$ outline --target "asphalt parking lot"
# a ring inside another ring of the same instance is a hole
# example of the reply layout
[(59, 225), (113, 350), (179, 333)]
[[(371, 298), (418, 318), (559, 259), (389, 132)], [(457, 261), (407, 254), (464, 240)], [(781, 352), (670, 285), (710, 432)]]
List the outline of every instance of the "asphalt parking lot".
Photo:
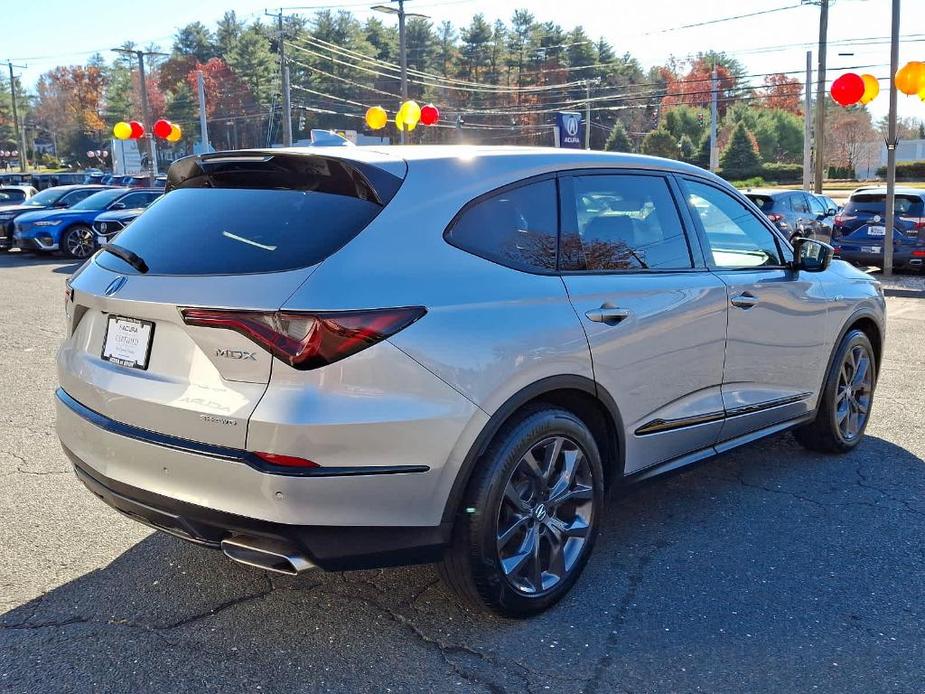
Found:
[(889, 299), (889, 340), (867, 440), (844, 458), (806, 453), (787, 434), (737, 451), (695, 469), (612, 496), (597, 549), (579, 584), (556, 609), (530, 621), (512, 621), (468, 611), (457, 604), (429, 566), (340, 574), (310, 573), (297, 578), (276, 577), (233, 564), (221, 555), (149, 530), (116, 514), (80, 486), (71, 471), (53, 433), (54, 354), (62, 331), (64, 278), (76, 265), (10, 254), (0, 257), (0, 602), (0, 692), (279, 691), (472, 692), (925, 692), (925, 301), (925, 294), (910, 290)]

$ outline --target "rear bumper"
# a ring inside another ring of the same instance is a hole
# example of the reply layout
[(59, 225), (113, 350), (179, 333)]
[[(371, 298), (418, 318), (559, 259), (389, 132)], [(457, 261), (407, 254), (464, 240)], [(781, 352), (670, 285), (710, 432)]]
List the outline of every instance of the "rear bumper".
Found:
[(272, 540), (295, 549), (309, 557), (313, 564), (327, 570), (346, 570), (431, 562), (439, 560), (449, 540), (451, 528), (448, 522), (434, 527), (343, 527), (287, 525), (240, 516), (184, 502), (127, 485), (100, 475), (64, 445), (64, 449), (73, 464), (78, 479), (94, 494), (113, 508), (132, 519), (186, 540), (217, 549), (222, 540), (235, 536), (246, 536)]
[[(872, 253), (859, 250), (846, 249), (839, 247), (836, 252), (838, 258), (843, 260), (860, 265), (868, 265), (880, 267), (883, 265), (884, 259), (883, 253)], [(894, 268), (902, 268), (908, 266), (922, 266), (924, 258), (914, 258), (910, 249), (894, 249), (893, 264)]]

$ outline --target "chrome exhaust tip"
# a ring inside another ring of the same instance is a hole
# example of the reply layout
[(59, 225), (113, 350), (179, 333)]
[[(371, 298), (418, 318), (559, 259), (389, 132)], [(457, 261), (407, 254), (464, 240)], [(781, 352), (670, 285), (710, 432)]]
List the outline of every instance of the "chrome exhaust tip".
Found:
[(317, 567), (306, 558), (303, 554), (280, 542), (268, 539), (239, 536), (235, 536), (221, 541), (221, 549), (228, 558), (245, 565), (287, 575), (296, 575)]

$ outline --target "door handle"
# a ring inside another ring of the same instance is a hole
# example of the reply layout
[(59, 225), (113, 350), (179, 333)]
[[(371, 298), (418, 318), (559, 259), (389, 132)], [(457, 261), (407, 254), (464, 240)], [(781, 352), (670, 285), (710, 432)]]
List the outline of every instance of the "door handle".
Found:
[(629, 309), (615, 307), (604, 303), (600, 308), (587, 311), (585, 315), (589, 320), (610, 325), (615, 325), (619, 323), (630, 315)]
[(731, 297), (730, 302), (732, 305), (746, 310), (753, 307), (759, 303), (759, 299), (748, 292), (744, 292), (744, 293)]

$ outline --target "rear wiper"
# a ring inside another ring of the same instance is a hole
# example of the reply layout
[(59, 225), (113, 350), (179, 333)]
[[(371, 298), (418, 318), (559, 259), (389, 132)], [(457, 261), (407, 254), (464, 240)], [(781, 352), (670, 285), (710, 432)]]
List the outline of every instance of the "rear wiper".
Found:
[(141, 273), (147, 273), (149, 268), (143, 259), (135, 253), (121, 246), (110, 243), (106, 243), (101, 248), (102, 250), (116, 256), (129, 264), (134, 268)]

